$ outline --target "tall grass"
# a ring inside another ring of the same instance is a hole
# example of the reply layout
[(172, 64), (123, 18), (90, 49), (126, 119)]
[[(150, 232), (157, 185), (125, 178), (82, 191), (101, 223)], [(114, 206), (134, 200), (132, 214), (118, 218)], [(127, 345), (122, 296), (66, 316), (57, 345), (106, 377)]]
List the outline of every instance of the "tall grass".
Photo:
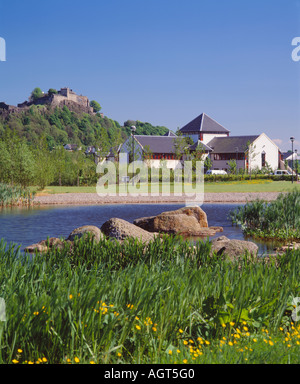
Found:
[(245, 233), (260, 237), (287, 240), (300, 240), (300, 190), (294, 190), (285, 194), (280, 194), (276, 200), (269, 203), (259, 199), (255, 201), (239, 207), (230, 214), (233, 223), (241, 225)]
[[(103, 363), (127, 363), (240, 362), (241, 355), (237, 347), (253, 345), (253, 336), (260, 340), (249, 361), (259, 361), (266, 352), (263, 340), (256, 335), (263, 329), (268, 329), (269, 334), (278, 337), (279, 327), (290, 330), (291, 301), (293, 296), (300, 296), (299, 279), (300, 269), (299, 252), (292, 252), (274, 262), (254, 262), (246, 255), (235, 264), (211, 255), (209, 242), (199, 242), (195, 248), (180, 238), (165, 237), (162, 243), (159, 238), (146, 247), (136, 241), (130, 240), (122, 244), (102, 239), (98, 245), (85, 241), (76, 241), (73, 249), (52, 250), (44, 254), (27, 255), (12, 247), (6, 248), (4, 242), (0, 242), (0, 296), (6, 301), (6, 321), (0, 324), (0, 363), (46, 362), (51, 363), (88, 362)], [(278, 353), (274, 352), (268, 361), (278, 361)], [(245, 323), (252, 336), (243, 336)], [(220, 354), (220, 341), (227, 342)], [(299, 362), (299, 354), (295, 353), (293, 360)], [(241, 340), (235, 339), (233, 335), (242, 335)]]
[(0, 183), (0, 206), (4, 207), (8, 206), (19, 205), (30, 205), (32, 201), (35, 192), (31, 192), (29, 189), (18, 186), (11, 185)]

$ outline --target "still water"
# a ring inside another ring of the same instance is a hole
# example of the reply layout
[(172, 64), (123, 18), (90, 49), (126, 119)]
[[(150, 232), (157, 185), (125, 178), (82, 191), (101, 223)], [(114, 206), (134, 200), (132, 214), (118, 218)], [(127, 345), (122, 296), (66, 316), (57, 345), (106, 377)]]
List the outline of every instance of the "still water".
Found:
[[(0, 210), (0, 239), (4, 239), (9, 244), (13, 243), (21, 246), (21, 249), (32, 244), (51, 237), (67, 237), (76, 228), (86, 225), (94, 225), (100, 228), (103, 223), (111, 218), (116, 217), (132, 222), (137, 218), (156, 215), (162, 212), (178, 209), (184, 206), (179, 204), (129, 205), (108, 205), (86, 206), (56, 206), (21, 208), (5, 208)], [(243, 233), (239, 227), (233, 226), (228, 216), (230, 211), (237, 208), (239, 204), (204, 204), (201, 208), (206, 212), (209, 226), (220, 226), (224, 228), (224, 233), (217, 233), (216, 237), (224, 235), (231, 239), (236, 239), (245, 240)], [(259, 247), (259, 254), (266, 253), (274, 248), (274, 244), (265, 242), (259, 242), (255, 240)], [(253, 239), (245, 239), (253, 241)]]

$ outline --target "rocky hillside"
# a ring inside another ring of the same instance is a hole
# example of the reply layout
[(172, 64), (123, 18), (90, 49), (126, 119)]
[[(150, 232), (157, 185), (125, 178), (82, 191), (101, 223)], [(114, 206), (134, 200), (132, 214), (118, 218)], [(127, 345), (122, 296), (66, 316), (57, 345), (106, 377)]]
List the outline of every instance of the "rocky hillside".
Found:
[(99, 113), (86, 113), (80, 106), (73, 102), (69, 102), (69, 104), (55, 106), (48, 104), (28, 104), (24, 107), (20, 107), (8, 106), (4, 103), (0, 103), (0, 137), (8, 129), (16, 132), (18, 136), (25, 138), (29, 144), (35, 144), (40, 137), (45, 136), (50, 150), (57, 145), (75, 144), (84, 148), (90, 146), (94, 146), (100, 148), (104, 151), (125, 141), (130, 133), (130, 123), (134, 122), (137, 128), (136, 134), (157, 135), (162, 135), (169, 131), (167, 128), (137, 121), (129, 120), (122, 125), (118, 122)]

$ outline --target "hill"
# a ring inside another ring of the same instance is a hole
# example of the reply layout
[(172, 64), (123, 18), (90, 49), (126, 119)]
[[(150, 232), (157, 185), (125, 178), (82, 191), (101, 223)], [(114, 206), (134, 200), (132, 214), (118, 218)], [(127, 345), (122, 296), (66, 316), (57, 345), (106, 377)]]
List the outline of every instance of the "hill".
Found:
[(162, 135), (168, 132), (167, 127), (157, 126), (156, 127), (149, 123), (144, 123), (140, 121), (128, 120), (121, 126), (119, 122), (105, 116), (100, 112), (95, 113), (90, 105), (91, 104), (86, 96), (80, 96), (68, 88), (64, 88), (59, 91), (52, 90), (45, 94), (34, 97), (32, 92), (30, 100), (16, 106), (9, 106), (4, 103), (0, 103), (0, 137), (4, 134), (5, 130), (9, 129), (15, 132), (20, 138), (25, 138), (28, 144), (34, 144), (43, 136), (46, 138), (49, 150), (59, 145), (75, 144), (83, 148), (90, 146), (94, 146), (104, 151), (125, 141), (130, 134), (130, 125), (136, 125), (137, 130), (136, 134), (155, 135)]

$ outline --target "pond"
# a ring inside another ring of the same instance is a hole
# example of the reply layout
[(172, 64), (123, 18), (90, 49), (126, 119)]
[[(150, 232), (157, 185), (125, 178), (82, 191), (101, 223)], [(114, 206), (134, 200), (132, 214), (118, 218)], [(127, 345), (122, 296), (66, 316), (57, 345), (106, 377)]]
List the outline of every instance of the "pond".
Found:
[[(10, 208), (4, 208), (0, 210), (0, 239), (4, 239), (8, 245), (12, 243), (21, 246), (21, 249), (32, 244), (51, 237), (67, 237), (76, 228), (86, 225), (94, 225), (100, 228), (103, 223), (111, 218), (116, 217), (132, 222), (137, 218), (156, 215), (162, 212), (178, 209), (185, 205), (179, 204), (124, 204), (117, 205), (78, 206), (50, 206), (23, 208), (16, 207)], [(237, 208), (239, 204), (204, 204), (201, 208), (206, 212), (208, 220), (209, 226), (220, 226), (224, 229), (223, 233), (217, 233), (215, 237), (225, 236), (231, 239), (249, 240), (256, 242), (259, 247), (259, 253), (263, 254), (273, 250), (275, 244), (271, 242), (265, 242), (245, 238), (240, 228), (232, 225), (231, 220), (227, 217), (230, 211)]]

